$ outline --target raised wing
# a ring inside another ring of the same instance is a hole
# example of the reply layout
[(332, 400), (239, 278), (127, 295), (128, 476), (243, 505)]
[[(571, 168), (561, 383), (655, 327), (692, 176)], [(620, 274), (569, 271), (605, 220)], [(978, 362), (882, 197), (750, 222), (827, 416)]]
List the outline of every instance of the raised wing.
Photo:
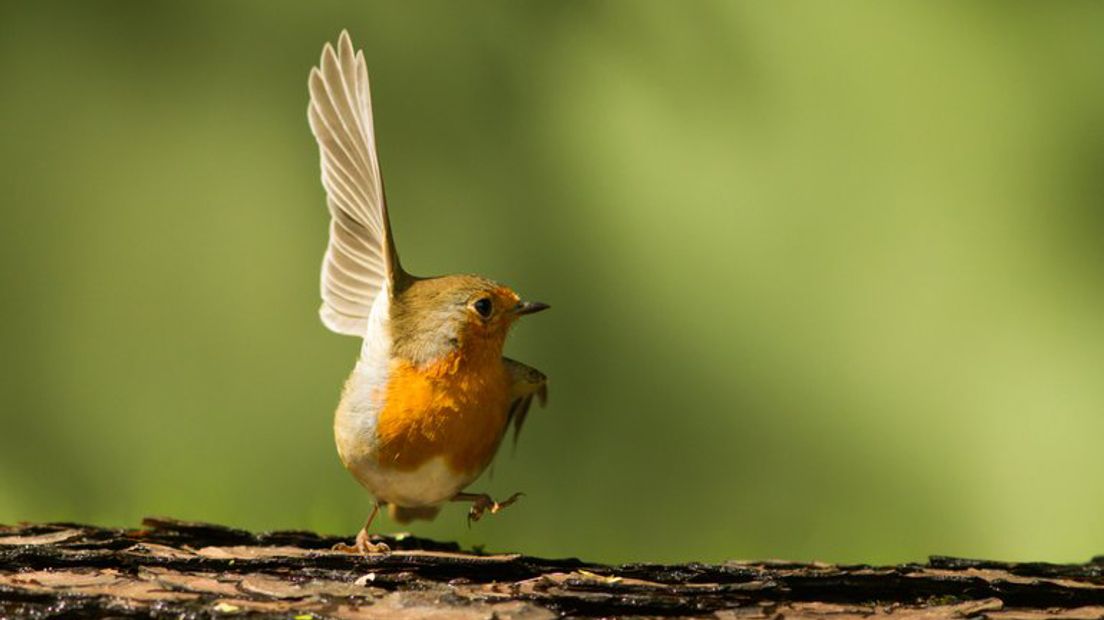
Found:
[(321, 176), (331, 217), (329, 243), (322, 265), (320, 317), (327, 328), (340, 334), (364, 336), (371, 307), (376, 296), (382, 292), (389, 295), (405, 277), (398, 260), (391, 234), (376, 149), (368, 77), (363, 53), (354, 50), (347, 31), (342, 31), (335, 50), (328, 42), (323, 49), (320, 64), (310, 71), (308, 117), (311, 129), (318, 143), (321, 157)]

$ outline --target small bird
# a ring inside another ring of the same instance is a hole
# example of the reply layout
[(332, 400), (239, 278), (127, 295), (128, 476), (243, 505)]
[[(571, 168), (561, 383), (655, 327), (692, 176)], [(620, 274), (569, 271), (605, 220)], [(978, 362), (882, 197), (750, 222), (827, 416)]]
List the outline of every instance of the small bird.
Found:
[(359, 358), (347, 380), (334, 419), (335, 444), (342, 463), (376, 500), (354, 546), (340, 545), (341, 550), (362, 553), (387, 552), (386, 545), (371, 543), (368, 530), (383, 504), (397, 522), (434, 518), (442, 505), (453, 500), (470, 502), (469, 523), (516, 502), (518, 493), (498, 503), (486, 494), (463, 491), (490, 465), (511, 422), (515, 441), (534, 398), (545, 404), (548, 380), (542, 372), (502, 355), (506, 334), (517, 319), (549, 308), (546, 303), (523, 301), (512, 289), (475, 274), (420, 278), (403, 271), (392, 235), (376, 149), (368, 77), (363, 51), (354, 51), (348, 32), (343, 30), (335, 47), (325, 44), (319, 66), (310, 70), (308, 120), (320, 149), (322, 181), (331, 218), (328, 244), (321, 270), (321, 320), (328, 330), (364, 339)]

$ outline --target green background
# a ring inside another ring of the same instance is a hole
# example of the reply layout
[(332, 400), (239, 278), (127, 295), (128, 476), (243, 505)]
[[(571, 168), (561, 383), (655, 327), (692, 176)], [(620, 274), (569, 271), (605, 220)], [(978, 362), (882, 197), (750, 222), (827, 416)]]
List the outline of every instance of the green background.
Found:
[(554, 307), (517, 328), (506, 351), (551, 376), (551, 406), (532, 415), (515, 455), (506, 449), (476, 490), (529, 493), (517, 506), (468, 528), (460, 505), (413, 532), (501, 549), (615, 561), (776, 557), (871, 562), (915, 560), (933, 553), (1071, 562), (1104, 552), (1104, 237), (1104, 3), (933, 2), (437, 2), (4, 2), (0, 7), (0, 345), (0, 522), (53, 519), (135, 526), (144, 514), (163, 514), (257, 528), (310, 528), (352, 535), (371, 502), (337, 461), (329, 425), (340, 387), (358, 353), (359, 341), (326, 332), (317, 318), (318, 276), (327, 224), (316, 149), (306, 123), (307, 74), (325, 42), (347, 27), (366, 56), (373, 81), (380, 151), (403, 263), (416, 274), (477, 271)]

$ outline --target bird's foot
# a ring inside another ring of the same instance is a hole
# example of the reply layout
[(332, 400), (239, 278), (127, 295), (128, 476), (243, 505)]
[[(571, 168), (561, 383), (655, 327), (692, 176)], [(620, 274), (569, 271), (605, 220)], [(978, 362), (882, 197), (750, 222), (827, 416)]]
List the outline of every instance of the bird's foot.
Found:
[(498, 502), (485, 493), (481, 494), (462, 493), (457, 495), (453, 500), (460, 501), (472, 501), (468, 517), (469, 528), (472, 522), (480, 520), (485, 512), (489, 511), (491, 514), (495, 514), (516, 502), (524, 493), (518, 492), (513, 494), (504, 501)]
[(357, 535), (354, 546), (343, 543), (339, 543), (333, 546), (332, 550), (345, 553), (357, 553), (366, 557), (373, 554), (382, 555), (390, 554), (391, 550), (387, 544), (382, 542), (374, 543), (370, 540), (370, 536), (366, 529), (362, 529)]

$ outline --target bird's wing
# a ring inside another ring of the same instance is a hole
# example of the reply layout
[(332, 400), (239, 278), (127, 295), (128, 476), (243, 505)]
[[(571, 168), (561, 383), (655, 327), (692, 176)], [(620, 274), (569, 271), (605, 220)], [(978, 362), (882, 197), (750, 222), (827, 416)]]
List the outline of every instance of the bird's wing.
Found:
[(331, 331), (364, 337), (371, 307), (378, 293), (395, 291), (395, 286), (405, 277), (398, 260), (391, 234), (376, 149), (368, 77), (363, 52), (354, 50), (348, 32), (342, 31), (336, 49), (328, 43), (323, 48), (320, 64), (310, 71), (308, 118), (311, 129), (318, 143), (321, 157), (321, 176), (331, 217), (328, 247), (324, 257), (321, 278), (321, 320)]
[(507, 429), (512, 422), (514, 428), (513, 441), (515, 449), (522, 428), (535, 396), (543, 408), (547, 401), (547, 378), (542, 372), (518, 361), (504, 357), (503, 362), (511, 379), (511, 397), (506, 424)]

